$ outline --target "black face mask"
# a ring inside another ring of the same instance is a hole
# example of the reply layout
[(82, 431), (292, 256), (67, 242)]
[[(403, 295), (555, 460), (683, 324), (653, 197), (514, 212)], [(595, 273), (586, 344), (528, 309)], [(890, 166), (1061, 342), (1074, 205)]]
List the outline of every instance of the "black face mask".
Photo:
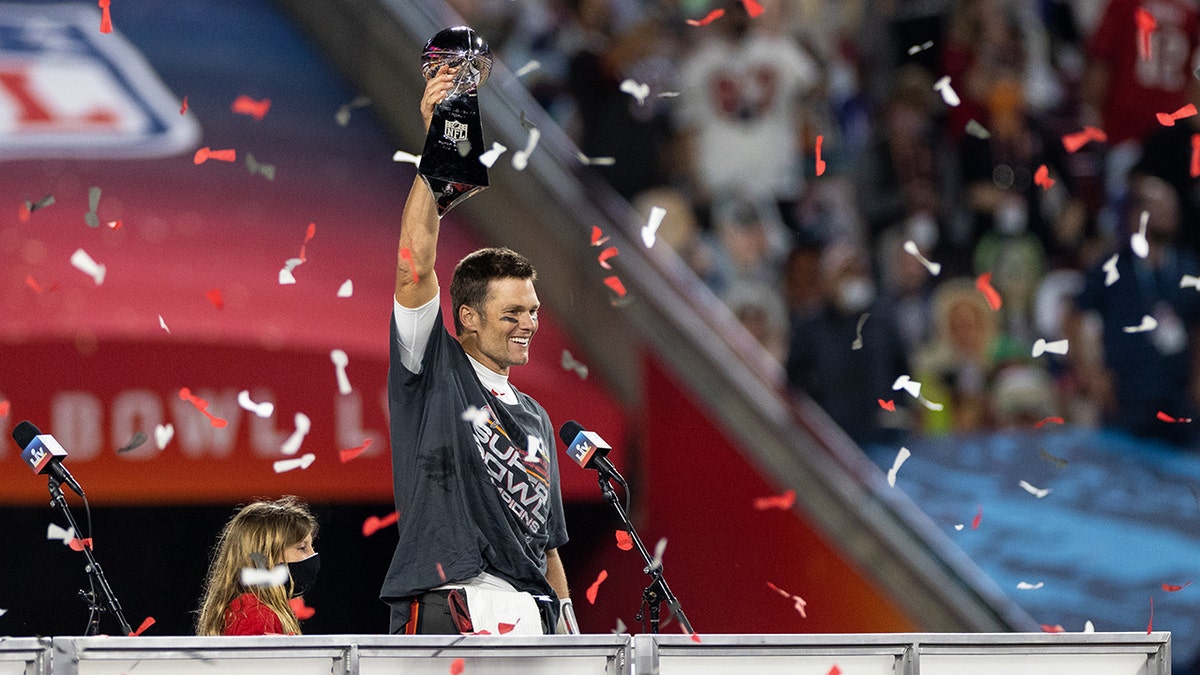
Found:
[(292, 596), (297, 597), (303, 595), (312, 589), (319, 573), (320, 565), (319, 553), (315, 553), (302, 561), (287, 563), (293, 586)]

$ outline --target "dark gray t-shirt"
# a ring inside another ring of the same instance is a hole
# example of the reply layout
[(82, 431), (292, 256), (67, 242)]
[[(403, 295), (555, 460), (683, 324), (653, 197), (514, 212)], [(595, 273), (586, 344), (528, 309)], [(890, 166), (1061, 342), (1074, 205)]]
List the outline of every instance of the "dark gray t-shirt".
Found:
[[(393, 616), (407, 613), (411, 597), (446, 583), (465, 582), (485, 571), (507, 580), (519, 591), (556, 597), (545, 578), (547, 550), (567, 543), (552, 425), (546, 412), (534, 399), (514, 389), (519, 405), (500, 403), (480, 382), (460, 343), (445, 329), (440, 309), (423, 355), (419, 374), (409, 371), (400, 360), (396, 322), (392, 319), (388, 387), (395, 504), (399, 515), (399, 539), (380, 597), (393, 607)], [(462, 414), (472, 408), (489, 411), (489, 423), (478, 426)]]

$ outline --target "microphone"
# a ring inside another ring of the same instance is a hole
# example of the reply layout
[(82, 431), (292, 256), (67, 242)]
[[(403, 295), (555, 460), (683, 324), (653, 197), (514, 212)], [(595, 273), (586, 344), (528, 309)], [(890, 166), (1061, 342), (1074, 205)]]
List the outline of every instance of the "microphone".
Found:
[(622, 487), (626, 487), (626, 482), (606, 456), (612, 448), (598, 434), (585, 430), (577, 421), (572, 420), (563, 424), (558, 434), (566, 446), (566, 454), (583, 468), (594, 469), (604, 475), (617, 481)]
[(28, 421), (22, 421), (12, 432), (12, 437), (22, 449), (21, 457), (36, 474), (48, 474), (60, 484), (65, 482), (70, 489), (80, 496), (84, 497), (84, 491), (68, 470), (63, 466), (62, 461), (68, 454), (51, 434), (42, 434), (38, 428)]

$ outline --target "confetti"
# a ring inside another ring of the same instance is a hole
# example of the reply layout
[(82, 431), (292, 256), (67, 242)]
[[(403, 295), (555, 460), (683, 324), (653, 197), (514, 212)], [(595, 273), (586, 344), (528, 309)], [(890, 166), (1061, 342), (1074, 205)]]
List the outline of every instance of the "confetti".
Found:
[(612, 157), (590, 157), (577, 150), (575, 155), (582, 165), (611, 166), (615, 164), (615, 159)]
[(1060, 625), (1055, 625), (1041, 624), (1040, 628), (1042, 632), (1054, 634), (1055, 633), (1062, 633), (1066, 630)]
[(1191, 135), (1191, 154), (1189, 175), (1193, 178), (1200, 177), (1200, 133)]
[(679, 96), (681, 92), (671, 91), (665, 91), (657, 94), (656, 96), (659, 98), (675, 98)]
[(941, 269), (941, 265), (935, 262), (931, 262), (922, 256), (915, 242), (911, 240), (907, 240), (903, 246), (905, 251), (919, 260), (933, 276), (939, 276)]
[(0, 617), (4, 616), (7, 612), (9, 610), (4, 609), (0, 609)]
[(1156, 117), (1159, 123), (1163, 126), (1169, 127), (1174, 126), (1176, 121), (1197, 115), (1197, 107), (1193, 104), (1189, 103), (1172, 113), (1157, 113)]
[(304, 598), (299, 596), (288, 599), (288, 603), (293, 612), (298, 620), (306, 620), (315, 615), (315, 609), (305, 604)]
[(611, 270), (612, 266), (607, 262), (609, 259), (618, 255), (618, 250), (616, 246), (605, 248), (598, 256), (598, 261), (601, 267), (607, 270)]
[(444, 583), (448, 580), (442, 565), (439, 561), (436, 565), (436, 569), (440, 579)]
[(1185, 274), (1181, 277), (1180, 284), (1180, 288), (1186, 288), (1191, 287), (1200, 292), (1200, 277)]
[(1123, 332), (1131, 334), (1152, 331), (1157, 327), (1158, 323), (1156, 319), (1149, 315), (1144, 315), (1142, 318), (1141, 323), (1135, 326), (1122, 327)]
[(290, 579), (289, 569), (287, 563), (282, 563), (268, 570), (256, 567), (243, 567), (240, 572), (240, 583), (246, 587), (281, 587), (286, 585)]
[(609, 237), (603, 237), (602, 229), (597, 226), (593, 226), (590, 245), (594, 246), (598, 246), (602, 245), (609, 240)]
[(595, 604), (596, 597), (600, 586), (607, 578), (608, 574), (606, 570), (601, 570), (597, 578), (589, 587), (586, 592), (586, 597), (590, 604)]
[(420, 155), (416, 155), (400, 150), (396, 150), (392, 158), (394, 162), (411, 163), (415, 166), (419, 167), (421, 158)]
[(1037, 168), (1034, 177), (1034, 183), (1043, 188), (1043, 190), (1047, 191), (1057, 182), (1049, 176), (1049, 169), (1044, 163)]
[(693, 26), (706, 26), (719, 19), (725, 15), (725, 9), (715, 9), (699, 20), (687, 19), (686, 24)]
[(795, 504), (795, 490), (788, 490), (780, 495), (754, 498), (753, 504), (754, 510), (763, 511), (771, 509), (788, 510)]
[(219, 161), (232, 162), (236, 161), (236, 149), (212, 150), (206, 146), (197, 150), (192, 161), (197, 165), (202, 164), (211, 159)]
[(527, 167), (529, 157), (536, 147), (540, 138), (540, 130), (535, 127), (530, 127), (527, 143), (524, 149), (519, 151), (515, 152), (512, 158), (512, 165), (515, 170), (522, 171)]
[(275, 407), (272, 402), (267, 402), (257, 403), (252, 400), (248, 390), (242, 390), (238, 396), (238, 403), (240, 407), (254, 414), (258, 417), (263, 419), (268, 418), (273, 414)]
[(978, 276), (975, 282), (975, 286), (985, 297), (990, 307), (993, 311), (998, 311), (1002, 305), (1001, 297), (991, 284), (992, 272), (984, 272)]
[(900, 375), (894, 382), (892, 386), (893, 391), (903, 389), (915, 398), (919, 398), (921, 388), (921, 384), (913, 380), (907, 375)]
[(227, 426), (228, 422), (224, 419), (215, 416), (208, 411), (209, 403), (203, 399), (193, 395), (188, 387), (180, 388), (179, 395), (181, 399), (189, 402), (201, 412), (209, 419), (211, 426), (218, 428), (223, 428)]
[(185, 115), (188, 109), (188, 98), (186, 94), (182, 100), (180, 111), (180, 115)]
[(230, 106), (233, 113), (247, 115), (252, 117), (260, 121), (265, 117), (271, 106), (271, 101), (268, 97), (261, 100), (256, 100), (246, 95), (239, 95)]
[(465, 666), (465, 662), (463, 658), (457, 658), (451, 663), (450, 670), (450, 675), (460, 675), (464, 672)]
[(887, 481), (890, 487), (895, 487), (897, 473), (906, 460), (911, 456), (911, 452), (906, 447), (901, 447), (895, 458), (892, 466), (887, 473)]
[(206, 297), (210, 303), (218, 309), (223, 309), (224, 303), (221, 291), (218, 289), (212, 289), (206, 292)]
[(300, 456), (302, 457), (276, 461), (273, 466), (275, 474), (282, 473), (298, 469), (306, 469), (312, 464), (315, 459), (315, 455), (310, 453)]
[(624, 551), (632, 550), (634, 546), (631, 534), (625, 530), (616, 530), (615, 532), (616, 544), (618, 549)]
[(270, 181), (275, 180), (276, 170), (275, 165), (266, 164), (258, 162), (252, 153), (246, 153), (245, 159), (245, 163), (250, 174), (253, 175), (258, 174)]
[(53, 523), (49, 523), (47, 530), (47, 540), (61, 541), (63, 545), (69, 545), (70, 542), (75, 539), (75, 533), (73, 527), (64, 530), (64, 529)]
[(339, 456), (341, 463), (346, 463), (358, 457), (372, 445), (374, 439), (366, 438), (362, 444), (354, 448), (344, 449), (339, 451)]
[(11, 402), (7, 400), (0, 400), (0, 418), (7, 418), (11, 410)]
[[(1101, 266), (1105, 274), (1105, 279), (1104, 283), (1107, 288), (1118, 280), (1120, 276), (1117, 266), (1119, 254), (1114, 254)], [(1200, 289), (1200, 285), (1196, 288)]]
[(826, 675), (841, 675), (842, 673), (841, 669), (837, 665), (833, 665)]
[(304, 262), (299, 258), (291, 258), (285, 261), (284, 266), (279, 272), (278, 279), (280, 285), (294, 285), (296, 280), (293, 274), (293, 270)]
[(1145, 259), (1149, 254), (1149, 244), (1146, 233), (1149, 215), (1148, 211), (1142, 211), (1139, 220), (1139, 231), (1131, 235), (1130, 243), (1132, 251), (1140, 258)]
[(893, 412), (895, 411), (895, 404), (894, 400), (888, 400), (878, 399), (878, 403), (882, 409)]
[(922, 396), (916, 397), (920, 403), (924, 406), (930, 410), (935, 411), (940, 411), (944, 409), (944, 404), (937, 403), (929, 400)]
[(128, 634), (131, 637), (141, 636), (145, 631), (156, 623), (156, 620), (152, 617), (147, 617), (140, 625), (137, 629)]
[(36, 202), (32, 202), (28, 200), (25, 201), (19, 211), (19, 218), (20, 222), (27, 222), (32, 213), (36, 211), (54, 204), (56, 200), (52, 194), (44, 197)]
[(497, 626), (499, 634), (503, 635), (508, 633), (512, 631), (519, 623), (520, 619), (518, 618), (517, 622), (512, 623), (498, 622)]
[(121, 228), (123, 223), (121, 220), (116, 220), (114, 221), (109, 221), (104, 225), (112, 231), (117, 230)]
[(542, 64), (537, 60), (530, 60), (515, 72), (514, 76), (518, 78), (522, 77), (539, 69)]
[(1051, 353), (1065, 356), (1068, 352), (1068, 340), (1064, 339), (1048, 342), (1044, 339), (1040, 338), (1033, 344), (1032, 355), (1035, 358), (1039, 357), (1044, 353)]
[(85, 548), (89, 550), (93, 550), (93, 539), (89, 537), (89, 538), (83, 539), (73, 538), (67, 544), (71, 549), (81, 553)]
[(1189, 581), (1182, 585), (1174, 585), (1166, 583), (1162, 584), (1162, 590), (1166, 592), (1178, 592), (1186, 588), (1192, 584), (1192, 581)]
[(381, 518), (373, 515), (368, 517), (364, 522), (362, 526), (362, 533), (364, 537), (370, 537), (383, 528), (388, 527), (397, 523), (399, 519), (399, 514), (396, 510)]
[(485, 167), (491, 168), (502, 153), (503, 154), (508, 148), (498, 142), (493, 142), (492, 148), (480, 155), (479, 160)]
[(154, 434), (156, 446), (160, 451), (163, 450), (173, 437), (174, 433), (174, 428), (172, 423), (156, 425)]
[(979, 122), (972, 118), (967, 121), (965, 128), (966, 133), (976, 138), (983, 140), (988, 140), (991, 136), (990, 132)]
[(1039, 457), (1045, 461), (1054, 465), (1059, 469), (1065, 468), (1069, 463), (1066, 459), (1060, 458), (1050, 453), (1043, 449), (1039, 449)]
[(1068, 153), (1073, 153), (1079, 150), (1090, 141), (1104, 142), (1107, 141), (1107, 136), (1103, 130), (1090, 126), (1086, 126), (1082, 131), (1064, 135), (1062, 141), (1064, 147)]
[(70, 259), (71, 265), (77, 269), (93, 278), (95, 285), (99, 286), (103, 283), (106, 273), (106, 267), (98, 263), (87, 253), (82, 248), (76, 250), (72, 255)]
[(1162, 411), (1158, 411), (1155, 417), (1159, 420), (1166, 423), (1192, 423), (1192, 418), (1176, 418)]
[(647, 248), (651, 248), (656, 241), (656, 235), (666, 214), (666, 209), (654, 205), (651, 209), (647, 222), (641, 229), (641, 235), (644, 243)]
[(97, 186), (89, 187), (88, 196), (89, 210), (85, 215), (85, 222), (89, 227), (96, 228), (100, 225), (97, 213), (98, 207), (102, 192), (101, 188)]
[(788, 592), (782, 589), (770, 582), (766, 582), (769, 588), (786, 598), (793, 601), (795, 610), (800, 614), (802, 618), (807, 618), (806, 611), (807, 602), (799, 596)]
[(972, 530), (977, 530), (981, 523), (983, 515), (983, 510), (982, 505), (979, 505), (977, 512), (972, 521), (971, 526)]
[(300, 248), (299, 259), (303, 262), (307, 262), (306, 251), (306, 246), (314, 238), (316, 230), (315, 222), (310, 222), (307, 226), (305, 235)]
[(823, 175), (826, 169), (826, 162), (822, 157), (823, 135), (817, 135), (815, 142), (815, 175), (819, 177)]
[(932, 41), (927, 41), (921, 44), (910, 46), (907, 51), (908, 55), (912, 56), (916, 54), (929, 49), (933, 46), (934, 42)]
[(1042, 489), (1036, 487), (1024, 480), (1020, 480), (1018, 485), (1027, 492), (1039, 499), (1041, 499), (1051, 493), (1052, 489)]
[(632, 79), (625, 79), (620, 83), (619, 88), (621, 92), (628, 94), (636, 99), (639, 105), (644, 105), (645, 99), (649, 96), (650, 90), (649, 85), (644, 83), (640, 83)]
[(415, 286), (419, 281), (419, 278), (415, 263), (414, 262), (412, 252), (408, 247), (402, 247), (399, 251), (399, 255), (402, 260), (406, 261), (412, 273), (412, 282)]
[(281, 446), (281, 452), (286, 455), (295, 455), (299, 450), (305, 437), (311, 429), (311, 420), (307, 415), (301, 412), (297, 412), (294, 417), (295, 430)]
[(934, 90), (940, 93), (942, 98), (946, 104), (952, 107), (956, 107), (960, 105), (961, 101), (959, 97), (950, 84), (950, 76), (946, 75), (939, 79), (933, 86)]
[(353, 389), (346, 373), (346, 368), (349, 364), (349, 360), (346, 352), (340, 349), (333, 349), (330, 354), (331, 361), (336, 366), (336, 377), (340, 395), (347, 395), (352, 393)]
[(489, 425), (491, 421), (491, 415), (489, 410), (486, 406), (482, 409), (476, 407), (472, 405), (460, 415), (461, 419), (470, 422), (474, 427), (479, 428)]
[(1043, 418), (1043, 419), (1034, 424), (1034, 428), (1041, 428), (1046, 425), (1051, 423), (1056, 424), (1064, 424), (1065, 422), (1064, 417), (1054, 416)]
[(756, 18), (764, 12), (764, 9), (760, 3), (755, 0), (742, 0), (743, 5), (748, 15), (752, 18)]
[(851, 350), (860, 350), (863, 346), (862, 330), (866, 322), (869, 318), (871, 316), (869, 312), (865, 312), (859, 317), (856, 328), (856, 337), (851, 346)]
[(615, 293), (620, 297), (625, 297), (626, 293), (626, 289), (620, 279), (616, 276), (609, 276), (604, 279), (604, 283)]
[(1085, 624), (1082, 632), (1087, 633), (1094, 633), (1095, 629), (1092, 621), (1088, 620), (1084, 622)]
[(574, 371), (581, 379), (586, 380), (589, 373), (588, 367), (574, 358), (568, 350), (564, 349), (562, 354), (561, 363), (561, 367), (565, 370), (570, 371)]
[(1151, 595), (1150, 600), (1150, 604), (1149, 619), (1146, 634), (1150, 634), (1153, 629), (1154, 607), (1153, 598)]
[(59, 288), (57, 283), (51, 284), (49, 288), (44, 288), (31, 276), (27, 275), (25, 281), (26, 285), (39, 295), (55, 291)]
[(136, 449), (147, 442), (148, 438), (146, 434), (141, 431), (137, 431), (125, 445), (117, 450), (117, 454), (123, 454)]
[(350, 102), (342, 105), (335, 113), (335, 120), (338, 125), (345, 128), (349, 123), (351, 115), (351, 111), (355, 108), (360, 108), (368, 105), (372, 102), (368, 97), (362, 96), (358, 96)]
[(353, 294), (353, 285), (352, 280), (348, 279), (342, 283), (336, 294), (338, 298), (350, 298)]
[(650, 570), (657, 570), (662, 568), (662, 561), (667, 543), (667, 539), (664, 537), (659, 540), (656, 544), (653, 557), (650, 566)]
[(110, 0), (98, 0), (98, 6), (101, 8), (102, 12), (101, 22), (99, 28), (99, 32), (106, 34), (112, 33), (112, 26), (110, 10)]
[(1139, 58), (1143, 61), (1148, 61), (1152, 58), (1151, 41), (1151, 35), (1156, 30), (1157, 26), (1156, 20), (1153, 14), (1141, 7), (1137, 7), (1135, 11), (1135, 20), (1137, 28)]
[(627, 631), (627, 627), (625, 623), (619, 618), (618, 618), (615, 626), (614, 633), (619, 635), (624, 633)]

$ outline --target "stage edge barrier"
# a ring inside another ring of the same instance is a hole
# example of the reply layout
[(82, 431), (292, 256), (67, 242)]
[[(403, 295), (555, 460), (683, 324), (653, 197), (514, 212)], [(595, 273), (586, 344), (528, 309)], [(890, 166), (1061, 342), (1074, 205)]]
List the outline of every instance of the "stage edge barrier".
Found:
[(50, 638), (18, 638), (0, 637), (0, 675), (49, 675), (51, 671), (51, 657), (52, 643)]

